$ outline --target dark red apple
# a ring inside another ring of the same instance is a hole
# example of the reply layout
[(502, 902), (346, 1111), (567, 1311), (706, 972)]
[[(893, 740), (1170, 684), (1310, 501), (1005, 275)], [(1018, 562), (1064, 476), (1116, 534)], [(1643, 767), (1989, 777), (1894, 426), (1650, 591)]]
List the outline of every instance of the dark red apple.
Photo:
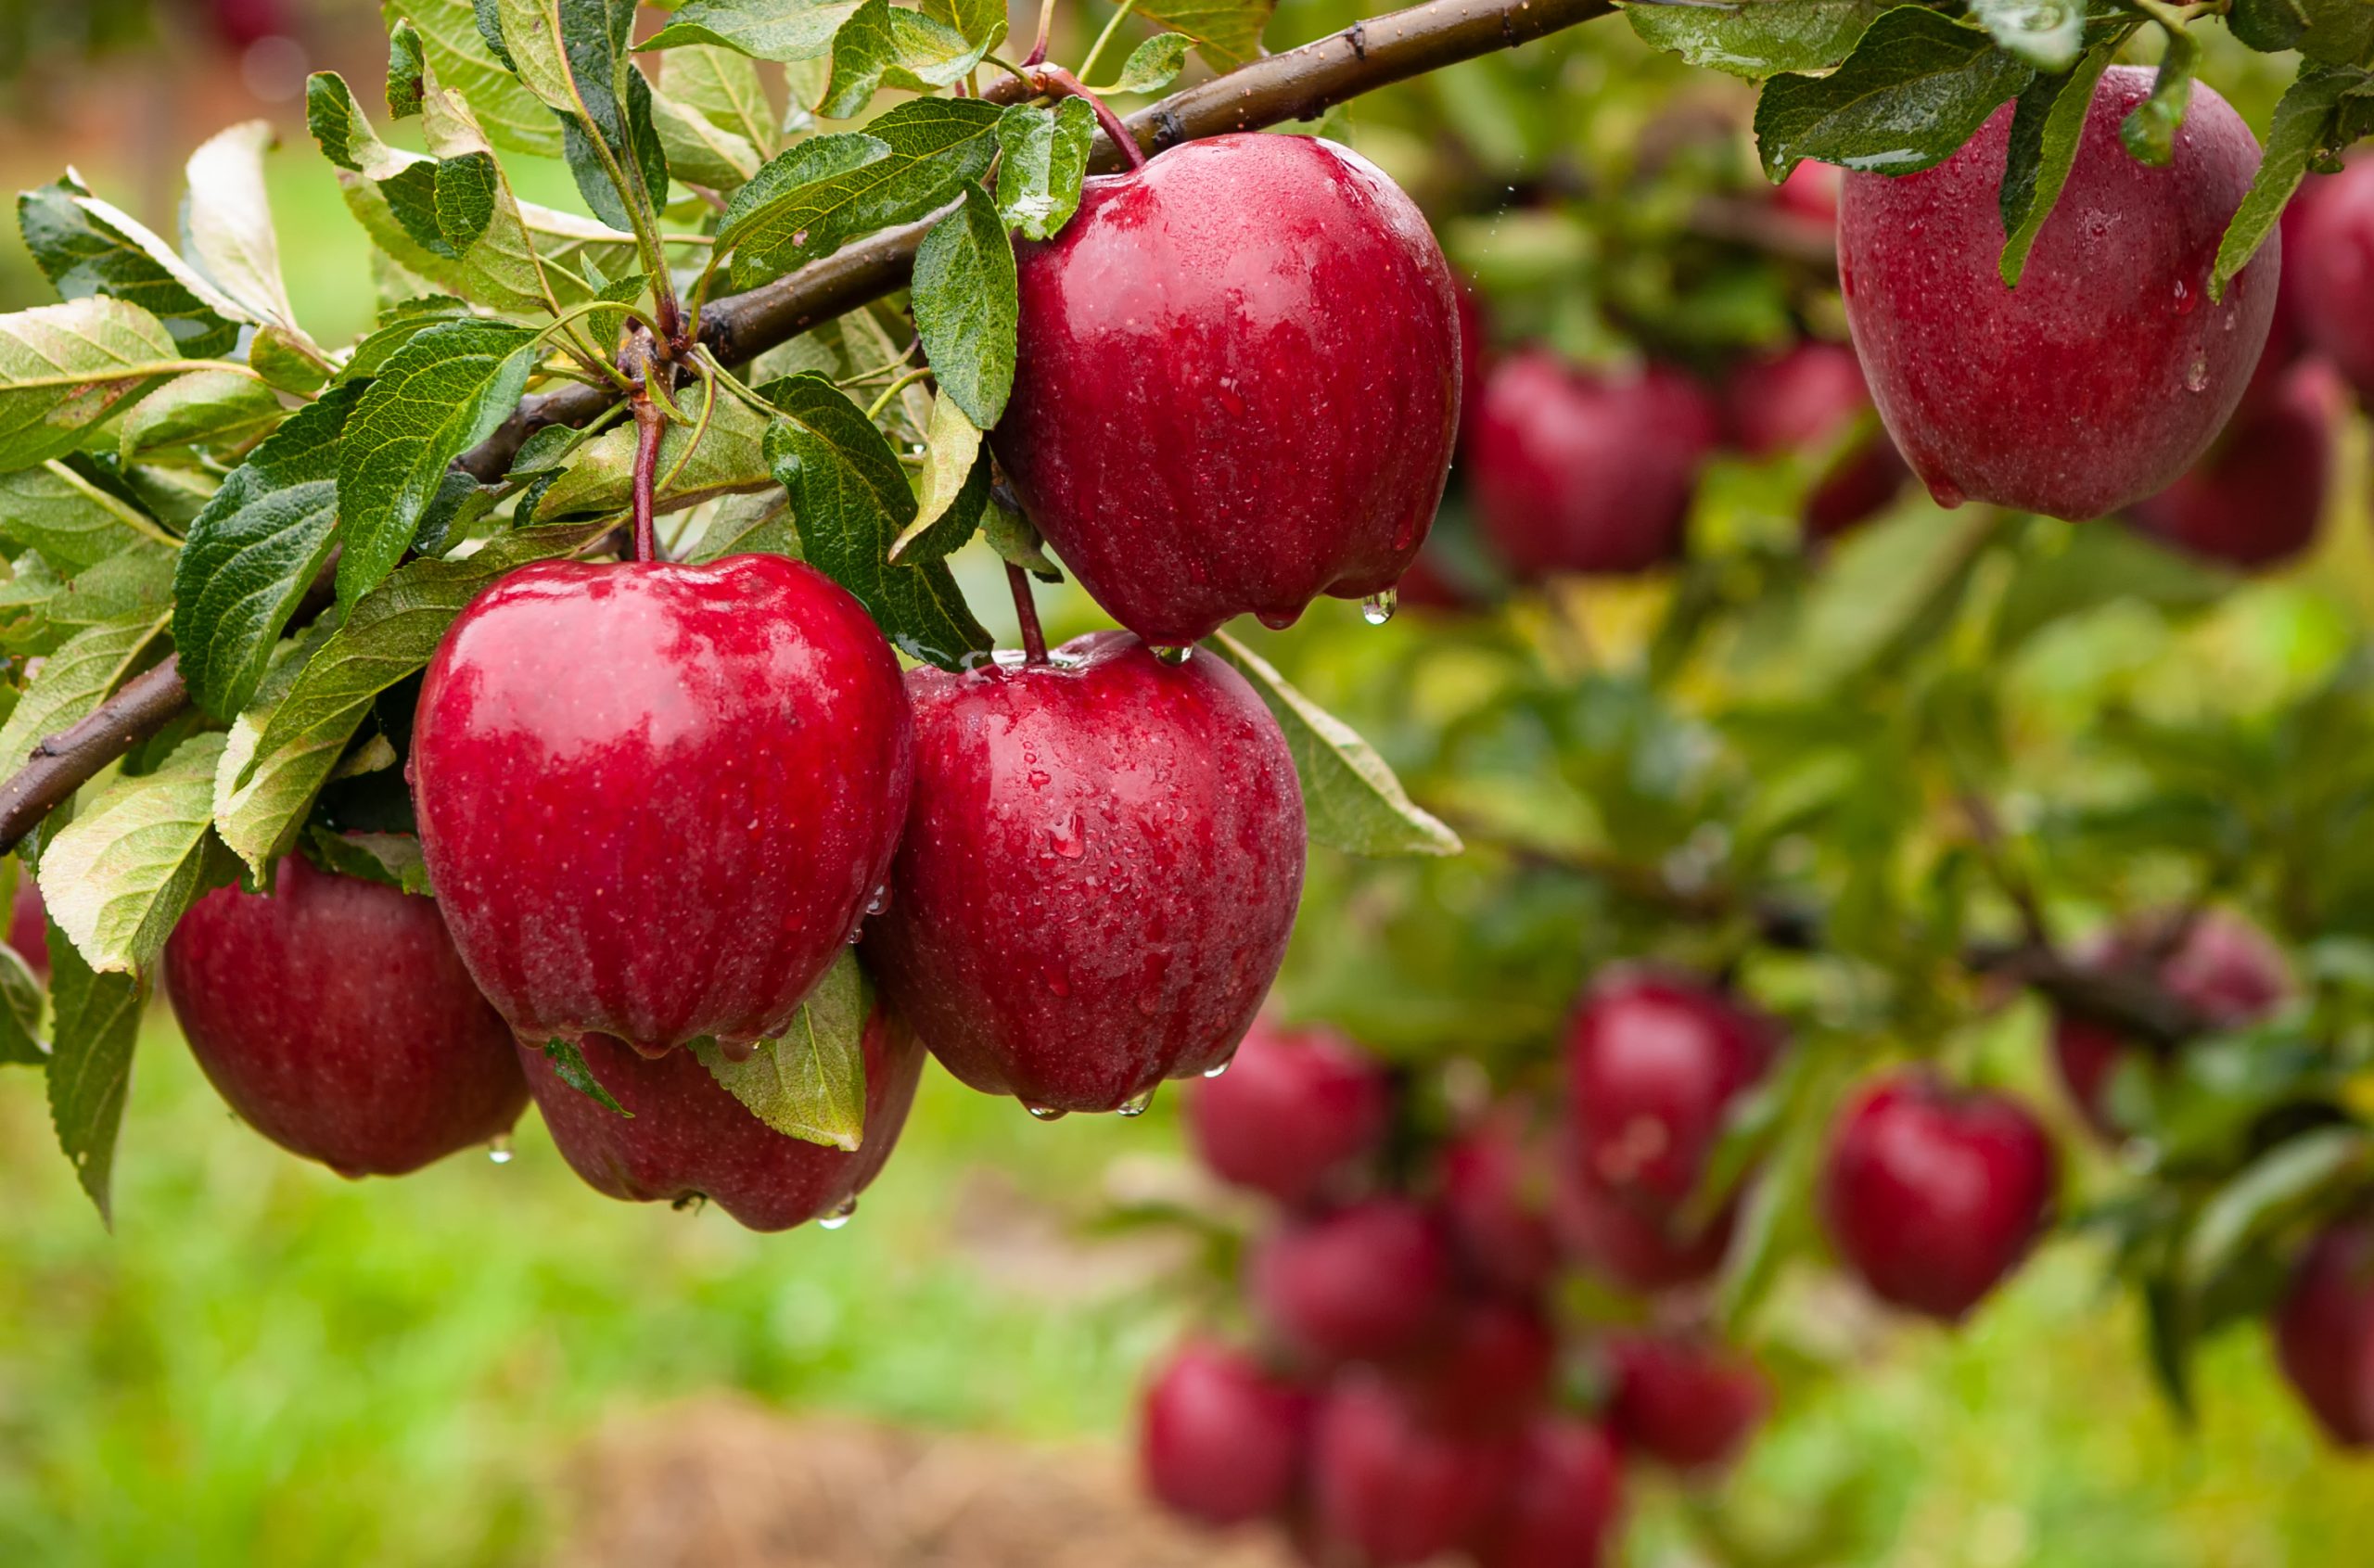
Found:
[[(1807, 339), (1776, 354), (1749, 361), (1734, 373), (1728, 388), (1731, 431), (1740, 447), (1753, 457), (1768, 458), (1788, 451), (1823, 456), (1857, 418), (1868, 417), (1872, 404), (1853, 351), (1841, 345)], [(1805, 525), (1817, 538), (1832, 536), (1883, 510), (1901, 490), (1908, 471), (1883, 432), (1876, 432), (1834, 455), (1806, 499)]]
[(1679, 1288), (1709, 1279), (1721, 1266), (1734, 1229), (1737, 1202), (1727, 1205), (1702, 1227), (1692, 1229), (1679, 1214), (1617, 1195), (1575, 1168), (1564, 1171), (1554, 1190), (1553, 1214), (1559, 1238), (1569, 1257), (1612, 1284), (1632, 1293), (1646, 1294)]
[(1245, 1036), (1223, 1077), (1193, 1085), (1187, 1096), (1187, 1122), (1192, 1142), (1206, 1166), (1228, 1181), (1260, 1192), (1289, 1206), (1304, 1205), (1349, 1177), (1382, 1144), (1391, 1115), (1391, 1087), (1377, 1063), (1347, 1040), (1326, 1030), (1287, 1031), (1257, 1021)]
[(2174, 486), (2131, 508), (2129, 515), (2144, 530), (2195, 555), (2246, 570), (2271, 567), (2304, 553), (2314, 543), (2326, 507), (2347, 395), (2335, 371), (2321, 360), (2293, 363), (2267, 392), (2246, 402), (2207, 454)]
[(743, 555), (707, 565), (542, 563), (504, 577), (466, 607), (436, 652), (419, 700), (410, 769), (428, 871), (460, 951), (481, 988), (517, 1030), (537, 1042), (599, 1032), (652, 1052), (710, 1035), (731, 1048), (779, 1034), (879, 896), (904, 817), (912, 771), (911, 718), (895, 656), (856, 599), (813, 567), (775, 555)]
[(1389, 590), (1418, 553), (1443, 491), (1459, 417), (1461, 351), (1455, 284), (1426, 221), (1402, 191), (1365, 159), (1328, 141), (1273, 134), (1227, 134), (1171, 147), (1134, 172), (1089, 179), (1077, 215), (1053, 241), (1017, 246), (1020, 314), (1015, 391), (992, 443), (1027, 512), (1098, 604), (1153, 644), (1188, 644), (1244, 612), (1283, 627), (1320, 593), (1359, 599)]
[(1627, 1448), (1682, 1472), (1703, 1472), (1725, 1466), (1737, 1457), (1764, 1418), (1770, 1400), (1768, 1384), (1754, 1363), (1735, 1351), (1707, 1340), (1632, 1332), (1613, 1337), (1606, 1345), (1612, 1389), (1606, 1417), (1611, 1433)]
[(1297, 1497), (1306, 1469), (1316, 1401), (1308, 1391), (1269, 1371), (1244, 1352), (1209, 1343), (1191, 1342), (1179, 1348), (1148, 1385), (1142, 1401), (1139, 1453), (1142, 1475), (1150, 1493), (1174, 1512), (1206, 1524), (1224, 1527), (1283, 1515)]
[(376, 883), (329, 874), (293, 855), (281, 861), (270, 898), (226, 886), (205, 895), (179, 922), (164, 950), (161, 974), (176, 1016), (202, 1069), (235, 1112), (274, 1143), (349, 1176), (405, 1174), (463, 1147), (490, 1141), (510, 1128), (528, 1100), (506, 1026), (469, 979), (434, 900)]
[(1849, 324), (1870, 389), (1896, 446), (1942, 504), (1975, 500), (2074, 519), (2106, 516), (2166, 488), (2203, 453), (2237, 406), (2263, 350), (2283, 261), (2275, 237), (2216, 301), (2208, 297), (2210, 272), (2223, 232), (2259, 165), (2259, 147), (2239, 114), (2205, 83), (2198, 87), (2168, 167), (2148, 168), (2120, 144), (2119, 123), (2151, 90), (2151, 70), (2112, 66), (2100, 80), (2060, 202), (2041, 228), (2016, 291), (1997, 272), (2005, 235), (1998, 198), (2013, 108), (2008, 103), (1955, 155), (1934, 169), (1898, 177), (1851, 171), (1844, 179), (1839, 226), (1839, 267)]
[(1513, 1439), (1448, 1433), (1429, 1423), (1423, 1411), (1387, 1381), (1356, 1371), (1337, 1379), (1319, 1416), (1313, 1459), (1314, 1524), (1321, 1561), (1370, 1568), (1398, 1568), (1425, 1562), (1470, 1540), (1490, 1517), (1502, 1496), (1516, 1451)]
[(1820, 1209), (1828, 1234), (1842, 1257), (1876, 1295), (1900, 1307), (1946, 1321), (1959, 1321), (2024, 1258), (2049, 1220), (2057, 1190), (2057, 1157), (2035, 1115), (2016, 1101), (1992, 1092), (1957, 1092), (1923, 1070), (1888, 1074), (1865, 1089), (1844, 1112), (1832, 1137), (1820, 1182)]
[(2288, 371), (2310, 351), (2301, 282), (2308, 270), (2302, 232), (2318, 194), (2329, 182), (2312, 175), (2293, 193), (2278, 222), (2286, 260), (2279, 279), (2266, 342), (2234, 421), (2238, 423), (2270, 400), (2282, 387)]
[(1406, 1200), (1377, 1197), (1327, 1215), (1292, 1221), (1257, 1244), (1247, 1274), (1252, 1299), (1261, 1318), (1299, 1355), (1319, 1365), (1396, 1359), (1423, 1349), (1445, 1329), (1453, 1301), (1453, 1259), (1440, 1217)]
[(1568, 366), (1545, 349), (1511, 356), (1490, 374), (1484, 388), (1471, 450), (1469, 475), (1483, 530), (1514, 574), (1530, 580), (1556, 573), (1622, 574), (1642, 572), (1673, 561), (1682, 553), (1686, 519), (1700, 467), (1717, 437), (1718, 419), (1713, 402), (1685, 374), (1657, 365), (1628, 373), (1595, 374)]
[(1434, 1422), (1447, 1430), (1487, 1433), (1511, 1431), (1543, 1405), (1558, 1363), (1558, 1344), (1554, 1329), (1538, 1306), (1529, 1301), (1486, 1294), (1462, 1300), (1452, 1311), (1440, 1339), (1395, 1370), (1401, 1383)]
[(921, 667), (908, 676), (916, 724), (916, 786), (887, 911), (869, 924), (865, 951), (891, 1005), (957, 1078), (984, 1092), (1014, 1094), (1040, 1114), (1130, 1108), (1164, 1080), (1224, 1065), (1250, 1024), (1282, 962), (1300, 889), (1307, 839), (1293, 758), (1271, 714), (1235, 669), (1207, 652), (1168, 665), (1134, 636), (1104, 631), (1076, 640), (1045, 664), (994, 662), (958, 676)]
[(1455, 297), (1461, 346), (1461, 396), (1458, 436), (1461, 452), (1465, 452), (1473, 440), (1474, 428), (1487, 369), (1491, 337), (1480, 293), (1472, 283), (1461, 280), (1457, 284)]
[(516, 1041), (517, 1057), (556, 1146), (587, 1185), (613, 1198), (640, 1202), (709, 1199), (751, 1230), (774, 1231), (845, 1212), (882, 1168), (897, 1141), (920, 1078), (924, 1051), (876, 1007), (863, 1029), (864, 1120), (860, 1148), (849, 1153), (780, 1133), (757, 1117), (689, 1050), (646, 1058), (602, 1036), (587, 1036), (580, 1049), (596, 1081), (632, 1115), (623, 1116), (563, 1081), (539, 1043), (522, 1036)]
[(2334, 1443), (2348, 1448), (2374, 1447), (2374, 1223), (2362, 1218), (2330, 1226), (2318, 1234), (2299, 1260), (2272, 1323), (2279, 1365), (2304, 1403)]
[(46, 937), (46, 911), (35, 879), (29, 868), (19, 872), (12, 905), (7, 941), (37, 978), (47, 979), (49, 965)]
[(1552, 1179), (1550, 1162), (1514, 1105), (1501, 1107), (1449, 1143), (1441, 1154), (1440, 1204), (1463, 1264), (1474, 1274), (1501, 1291), (1522, 1294), (1540, 1291), (1551, 1282), (1557, 1266), (1557, 1238), (1549, 1215)]
[(1718, 990), (1683, 978), (1644, 970), (1621, 970), (1597, 984), (1569, 1026), (1565, 1048), (1573, 1153), (1582, 1178), (1647, 1216), (1660, 1218), (1677, 1210), (1695, 1192), (1734, 1101), (1765, 1074), (1776, 1046), (1772, 1025)]
[(1525, 1434), (1501, 1500), (1472, 1544), (1478, 1568), (1595, 1568), (1611, 1558), (1622, 1511), (1622, 1463), (1607, 1434), (1597, 1425), (1565, 1417), (1545, 1417), (1534, 1422)]
[(2329, 357), (2363, 397), (2374, 398), (2374, 159), (2358, 159), (2333, 176), (2316, 181), (2314, 197), (2296, 234), (2298, 259), (2287, 261), (2287, 270), (2297, 270), (2297, 303), (2306, 337), (2316, 349)]

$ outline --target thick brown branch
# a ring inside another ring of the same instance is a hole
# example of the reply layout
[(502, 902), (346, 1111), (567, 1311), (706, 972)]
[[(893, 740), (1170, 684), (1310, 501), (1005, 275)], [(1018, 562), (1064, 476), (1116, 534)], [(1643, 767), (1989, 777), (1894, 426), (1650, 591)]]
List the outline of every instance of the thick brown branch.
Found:
[(48, 813), (109, 763), (160, 732), (189, 704), (188, 691), (177, 668), (177, 655), (170, 657), (127, 682), (113, 696), (75, 725), (38, 742), (28, 763), (0, 787), (0, 851), (11, 849)]

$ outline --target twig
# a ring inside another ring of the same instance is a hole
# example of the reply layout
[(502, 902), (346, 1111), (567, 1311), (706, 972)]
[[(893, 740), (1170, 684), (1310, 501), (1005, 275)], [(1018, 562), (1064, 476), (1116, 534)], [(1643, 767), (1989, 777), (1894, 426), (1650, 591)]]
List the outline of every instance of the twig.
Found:
[(1027, 572), (1020, 567), (1009, 562), (1006, 566), (1006, 572), (1015, 605), (1027, 665), (1044, 665), (1050, 661), (1043, 632), (1036, 612), (1035, 600)]

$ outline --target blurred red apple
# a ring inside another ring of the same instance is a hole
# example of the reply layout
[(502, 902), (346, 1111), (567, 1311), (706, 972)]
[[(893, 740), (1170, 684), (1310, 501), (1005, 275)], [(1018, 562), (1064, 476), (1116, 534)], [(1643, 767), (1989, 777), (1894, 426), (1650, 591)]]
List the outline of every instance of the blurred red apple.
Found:
[(1244, 1352), (1208, 1343), (1192, 1342), (1181, 1346), (1150, 1382), (1142, 1403), (1140, 1450), (1141, 1472), (1150, 1492), (1174, 1512), (1206, 1524), (1227, 1526), (1282, 1515), (1296, 1498), (1306, 1468), (1315, 1401), (1308, 1391), (1270, 1372)]
[[(2315, 349), (2329, 357), (2363, 397), (2374, 398), (2374, 159), (2358, 159), (2337, 174), (2313, 182), (2314, 195), (2295, 234), (2286, 234), (2286, 270), (2297, 275), (2297, 305), (2305, 335)], [(2287, 249), (2296, 237), (2299, 254), (2291, 257)]]
[[(1867, 417), (1872, 404), (1853, 351), (1841, 345), (1806, 339), (1780, 352), (1750, 361), (1733, 373), (1728, 389), (1732, 436), (1750, 457), (1768, 458), (1785, 452), (1823, 454), (1858, 417)], [(1804, 521), (1817, 538), (1834, 535), (1883, 509), (1901, 490), (1908, 472), (1883, 431), (1877, 431), (1834, 456), (1806, 498)]]
[(1192, 1142), (1206, 1166), (1225, 1180), (1260, 1192), (1289, 1206), (1303, 1205), (1351, 1175), (1382, 1143), (1391, 1114), (1391, 1088), (1380, 1066), (1356, 1046), (1327, 1030), (1287, 1031), (1256, 1020), (1221, 1077), (1191, 1086), (1187, 1097), (1187, 1124)]
[(1600, 1427), (1566, 1417), (1543, 1417), (1527, 1430), (1503, 1496), (1473, 1544), (1478, 1568), (1595, 1568), (1611, 1560), (1622, 1511), (1621, 1463), (1614, 1444)]
[(2297, 1263), (2287, 1292), (2272, 1320), (2279, 1366), (2300, 1397), (2333, 1442), (2348, 1449), (2374, 1447), (2374, 1222), (2360, 1219), (2331, 1225), (2317, 1235)]
[(1419, 1351), (1444, 1330), (1452, 1302), (1453, 1273), (1450, 1249), (1438, 1217), (1406, 1200), (1376, 1197), (1329, 1215), (1292, 1221), (1263, 1241), (1254, 1252), (1248, 1273), (1252, 1297), (1261, 1318), (1297, 1353), (1321, 1366), (1353, 1360), (1387, 1361)]
[(1492, 1514), (1506, 1488), (1517, 1448), (1512, 1439), (1449, 1434), (1426, 1421), (1422, 1411), (1386, 1382), (1356, 1371), (1337, 1379), (1320, 1414), (1315, 1443), (1313, 1485), (1317, 1536), (1322, 1561), (1375, 1568), (1403, 1568), (1426, 1562), (1471, 1539)]
[(2265, 394), (2246, 402), (2207, 454), (2172, 487), (2129, 508), (2129, 515), (2144, 530), (2192, 555), (2242, 569), (2274, 567), (2304, 553), (2314, 543), (2326, 507), (2347, 395), (2334, 369), (2322, 360), (2293, 363)]
[(1739, 1455), (1766, 1414), (1770, 1396), (1766, 1380), (1752, 1361), (1723, 1345), (1702, 1339), (1644, 1333), (1614, 1335), (1606, 1345), (1612, 1388), (1607, 1412), (1608, 1428), (1623, 1446), (1670, 1468), (1687, 1472), (1710, 1471), (1729, 1464)]

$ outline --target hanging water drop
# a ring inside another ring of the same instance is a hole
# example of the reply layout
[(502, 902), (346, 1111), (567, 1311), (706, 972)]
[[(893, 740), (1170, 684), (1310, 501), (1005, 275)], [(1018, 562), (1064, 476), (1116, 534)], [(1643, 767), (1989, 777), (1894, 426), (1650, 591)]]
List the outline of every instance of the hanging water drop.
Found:
[(1368, 596), (1362, 601), (1361, 611), (1364, 620), (1372, 626), (1382, 626), (1392, 618), (1398, 606), (1398, 588), (1388, 587)]
[(1042, 1122), (1052, 1122), (1062, 1118), (1067, 1114), (1064, 1109), (1033, 1104), (1026, 1104), (1026, 1108), (1031, 1116)]
[(1219, 1078), (1227, 1072), (1232, 1061), (1232, 1057), (1205, 1070), (1200, 1076), (1206, 1080)]
[(845, 1227), (855, 1214), (858, 1206), (858, 1199), (853, 1195), (845, 1200), (829, 1215), (819, 1220), (820, 1228), (826, 1230), (837, 1230)]
[(1155, 645), (1152, 650), (1157, 660), (1166, 665), (1174, 667), (1185, 665), (1193, 655), (1192, 645)]
[(491, 1162), (498, 1166), (506, 1165), (511, 1162), (514, 1156), (510, 1135), (506, 1132), (496, 1135), (489, 1143), (488, 1154)]
[(874, 888), (865, 906), (865, 915), (870, 916), (879, 916), (888, 908), (890, 895), (887, 882), (878, 885)]
[(1143, 1115), (1151, 1105), (1156, 1091), (1156, 1086), (1149, 1088), (1121, 1103), (1117, 1108), (1117, 1114), (1123, 1117), (1133, 1118)]
[(2205, 356), (2197, 355), (2188, 366), (2184, 379), (2184, 387), (2188, 392), (2198, 394), (2205, 390), (2209, 377)]

